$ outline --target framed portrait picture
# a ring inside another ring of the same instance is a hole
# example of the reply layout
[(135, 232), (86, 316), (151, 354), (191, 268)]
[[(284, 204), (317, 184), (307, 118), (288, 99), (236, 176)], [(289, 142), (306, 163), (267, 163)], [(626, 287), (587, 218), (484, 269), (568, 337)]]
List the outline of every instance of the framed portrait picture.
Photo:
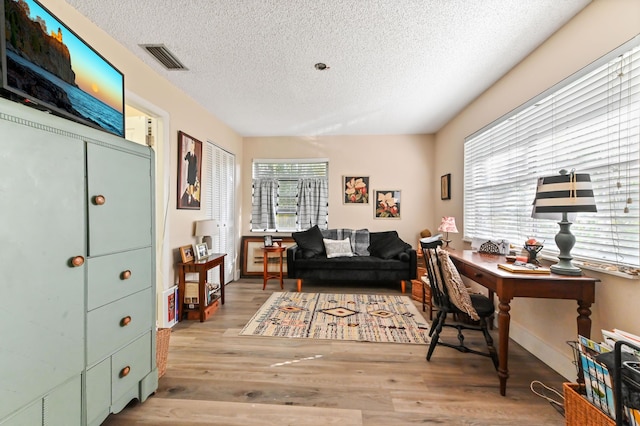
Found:
[(200, 243), (202, 244), (197, 244), (196, 247), (195, 251), (196, 259), (199, 260), (206, 258), (208, 255), (207, 250), (207, 244), (205, 243)]
[(274, 243), (271, 235), (267, 235), (265, 236), (264, 237), (264, 246), (267, 247), (272, 247)]
[(186, 209), (199, 210), (201, 199), (201, 184), (202, 154), (203, 146), (202, 142), (190, 136), (183, 132), (178, 131), (178, 159), (177, 182), (178, 187), (177, 192), (177, 209)]
[(446, 174), (441, 176), (441, 200), (447, 200), (451, 199), (450, 187), (451, 183), (450, 181), (451, 175), (452, 174)]
[(376, 202), (374, 218), (395, 219), (400, 219), (401, 215), (401, 190), (375, 190), (374, 194)]
[(191, 245), (187, 245), (179, 248), (180, 253), (182, 262), (186, 263), (194, 261), (194, 253), (193, 246)]
[(343, 189), (344, 193), (343, 200), (344, 204), (369, 204), (369, 176), (343, 176)]

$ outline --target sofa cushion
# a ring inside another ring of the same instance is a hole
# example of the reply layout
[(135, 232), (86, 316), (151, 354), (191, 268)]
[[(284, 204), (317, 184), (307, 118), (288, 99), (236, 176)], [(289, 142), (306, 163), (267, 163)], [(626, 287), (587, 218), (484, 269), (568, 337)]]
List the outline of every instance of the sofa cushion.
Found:
[(352, 257), (353, 255), (351, 248), (350, 238), (346, 238), (342, 240), (334, 240), (325, 238), (323, 241), (325, 248), (327, 258), (344, 257)]
[(325, 251), (322, 234), (317, 225), (304, 231), (296, 232), (292, 232), (292, 237), (302, 251), (302, 258), (309, 258), (320, 255), (324, 255)]
[(314, 271), (326, 271), (329, 273), (340, 270), (355, 271), (366, 271), (373, 273), (376, 271), (407, 271), (407, 264), (396, 259), (383, 259), (371, 256), (362, 256), (344, 257), (328, 258), (323, 256), (296, 260), (296, 270), (301, 271), (311, 270)]
[[(370, 245), (368, 249), (371, 255), (383, 259), (391, 259), (398, 256), (407, 249), (412, 247), (410, 245), (399, 238), (396, 231), (389, 231), (391, 232), (379, 233), (372, 233), (370, 236)], [(374, 235), (376, 234), (383, 234), (381, 235)]]

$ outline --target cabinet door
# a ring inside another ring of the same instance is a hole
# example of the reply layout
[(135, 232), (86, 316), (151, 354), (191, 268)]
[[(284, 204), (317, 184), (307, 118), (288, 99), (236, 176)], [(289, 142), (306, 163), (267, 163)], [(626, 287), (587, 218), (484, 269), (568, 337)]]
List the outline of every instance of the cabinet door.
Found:
[(89, 253), (91, 257), (132, 249), (150, 246), (152, 233), (151, 224), (151, 161), (148, 157), (106, 146), (89, 143), (87, 147), (87, 167), (89, 226)]
[(0, 290), (3, 303), (0, 314), (0, 419), (48, 393), (57, 386), (82, 373), (84, 362), (84, 266), (72, 267), (70, 262), (73, 257), (85, 255), (85, 216), (84, 143), (80, 140), (21, 124), (0, 119), (0, 270)]

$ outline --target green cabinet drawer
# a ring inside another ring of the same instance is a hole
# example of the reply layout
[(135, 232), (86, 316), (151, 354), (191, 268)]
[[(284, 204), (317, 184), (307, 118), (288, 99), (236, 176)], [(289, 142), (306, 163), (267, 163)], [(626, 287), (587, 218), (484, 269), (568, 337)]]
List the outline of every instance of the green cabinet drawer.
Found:
[(0, 420), (0, 426), (33, 426), (42, 424), (42, 400), (38, 400), (32, 403), (17, 413), (3, 421)]
[(91, 365), (128, 343), (146, 330), (150, 330), (153, 326), (152, 309), (153, 311), (151, 289), (147, 289), (94, 310), (87, 314), (87, 364)]
[(88, 307), (89, 311), (152, 286), (152, 271), (151, 248), (147, 248), (92, 258), (87, 261), (88, 281)]
[(152, 342), (151, 331), (116, 353), (112, 357), (111, 381), (112, 385), (112, 401), (117, 401), (124, 395), (132, 390), (135, 392), (135, 397), (139, 398), (138, 382), (151, 372), (151, 366)]
[(86, 412), (87, 424), (100, 424), (110, 414), (111, 396), (111, 358), (107, 358), (87, 371), (86, 376)]

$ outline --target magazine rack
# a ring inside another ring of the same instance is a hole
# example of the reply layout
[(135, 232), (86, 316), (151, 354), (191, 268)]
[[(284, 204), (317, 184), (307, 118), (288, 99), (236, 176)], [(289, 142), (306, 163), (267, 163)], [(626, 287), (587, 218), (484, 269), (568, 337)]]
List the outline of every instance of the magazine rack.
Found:
[(622, 347), (626, 346), (640, 353), (640, 347), (621, 340), (615, 343), (614, 352), (615, 365), (614, 374), (614, 394), (616, 421), (617, 426), (623, 425), (623, 418), (622, 383), (624, 382), (631, 393), (640, 393), (640, 363), (635, 363), (635, 366), (622, 362)]

